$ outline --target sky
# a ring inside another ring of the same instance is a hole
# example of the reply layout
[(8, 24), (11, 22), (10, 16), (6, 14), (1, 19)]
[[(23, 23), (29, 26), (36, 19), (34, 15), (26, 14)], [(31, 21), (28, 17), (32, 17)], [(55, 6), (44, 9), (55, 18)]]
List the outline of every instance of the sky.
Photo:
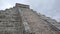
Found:
[(0, 10), (1, 10), (12, 7), (16, 4), (14, 3), (18, 3), (30, 5), (30, 8), (38, 12), (39, 13), (43, 14), (47, 16), (57, 20), (58, 21), (60, 21), (60, 0), (0, 0)]

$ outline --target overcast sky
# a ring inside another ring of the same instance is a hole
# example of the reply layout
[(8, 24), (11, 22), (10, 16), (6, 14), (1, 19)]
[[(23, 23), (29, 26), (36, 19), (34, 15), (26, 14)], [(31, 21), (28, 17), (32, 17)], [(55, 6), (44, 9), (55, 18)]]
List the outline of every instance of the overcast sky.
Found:
[(27, 4), (31, 6), (31, 8), (35, 10), (39, 13), (45, 14), (45, 15), (55, 19), (59, 21), (60, 21), (60, 0), (0, 0), (0, 10), (3, 9), (9, 8), (14, 6), (16, 2), (17, 3)]

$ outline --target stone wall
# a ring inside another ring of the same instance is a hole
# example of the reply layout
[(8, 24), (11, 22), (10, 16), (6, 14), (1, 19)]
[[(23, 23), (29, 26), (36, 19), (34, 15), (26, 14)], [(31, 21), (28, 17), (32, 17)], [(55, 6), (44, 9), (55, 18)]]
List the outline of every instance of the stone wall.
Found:
[(22, 22), (19, 14), (16, 8), (10, 8), (12, 9), (7, 9), (3, 12), (0, 13), (0, 34), (23, 34)]

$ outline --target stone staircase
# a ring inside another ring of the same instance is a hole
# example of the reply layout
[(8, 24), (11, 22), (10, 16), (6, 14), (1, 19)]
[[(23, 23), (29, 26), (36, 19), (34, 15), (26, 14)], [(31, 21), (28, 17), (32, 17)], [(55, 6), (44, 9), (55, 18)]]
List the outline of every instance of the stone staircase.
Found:
[(39, 14), (35, 11), (31, 9), (34, 13), (38, 15), (40, 18), (41, 19), (47, 22), (49, 26), (50, 26), (55, 30), (59, 32), (60, 32), (60, 22), (57, 22), (56, 20), (46, 16), (39, 13)]
[(38, 15), (36, 11), (33, 10), (28, 7), (26, 8), (19, 8), (21, 12), (20, 11), (23, 21), (27, 21), (29, 26), (30, 26), (31, 29), (32, 27), (32, 31), (36, 33), (34, 34), (60, 34), (59, 29), (60, 31), (59, 27), (56, 27), (60, 25), (60, 24), (57, 24), (59, 23), (55, 20), (50, 18), (43, 15)]
[(51, 17), (47, 17), (44, 15), (38, 15), (41, 17), (39, 18), (47, 22), (49, 25), (50, 26), (55, 30), (59, 32), (60, 32), (60, 22), (58, 22), (54, 19), (49, 18)]

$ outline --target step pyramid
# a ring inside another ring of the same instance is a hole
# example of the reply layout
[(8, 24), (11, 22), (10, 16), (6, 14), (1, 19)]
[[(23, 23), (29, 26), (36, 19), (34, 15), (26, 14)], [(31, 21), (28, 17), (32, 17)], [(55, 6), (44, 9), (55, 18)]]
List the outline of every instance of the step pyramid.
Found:
[(34, 10), (29, 8), (29, 5), (27, 5), (16, 3), (16, 5), (12, 8), (4, 10), (0, 10), (0, 34), (60, 34), (60, 23), (55, 20), (50, 18), (51, 17), (46, 17), (45, 15), (39, 14), (35, 11)]

